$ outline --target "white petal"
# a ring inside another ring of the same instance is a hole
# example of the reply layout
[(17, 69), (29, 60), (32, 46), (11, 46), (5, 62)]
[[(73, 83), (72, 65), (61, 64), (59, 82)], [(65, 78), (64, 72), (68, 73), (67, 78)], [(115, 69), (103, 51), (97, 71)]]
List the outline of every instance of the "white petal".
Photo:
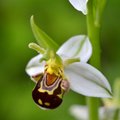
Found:
[[(117, 119), (118, 120), (120, 120), (120, 112), (118, 106), (116, 107), (117, 106), (106, 107), (105, 105), (104, 109), (103, 114), (102, 113), (104, 120), (113, 120), (114, 117), (115, 119), (115, 114)], [(115, 113), (119, 112), (118, 113), (118, 114)]]
[[(72, 116), (73, 116), (78, 120), (88, 120), (88, 110), (87, 106), (76, 105), (72, 105), (70, 108), (70, 112)], [(105, 107), (101, 107), (100, 106), (99, 111), (100, 120), (105, 120), (106, 117), (105, 117), (108, 110), (108, 109), (105, 108)], [(109, 112), (107, 113), (109, 113), (107, 116), (108, 119), (108, 115), (109, 117), (111, 113)]]
[(69, 0), (70, 4), (71, 3), (73, 7), (79, 11), (81, 11), (85, 16), (87, 13), (87, 4), (88, 0)]
[(40, 63), (39, 60), (40, 62), (40, 58), (42, 58), (42, 55), (38, 55), (36, 56), (30, 60), (26, 67), (26, 71), (29, 76), (33, 76), (41, 73), (44, 71), (44, 65), (45, 63), (44, 62)]
[(72, 90), (78, 93), (82, 94), (86, 96), (99, 97), (111, 97), (111, 88), (107, 80), (102, 73), (95, 68), (90, 65), (86, 63), (78, 62), (80, 63), (74, 63), (70, 65), (65, 68), (65, 72), (67, 76), (69, 81), (70, 81), (70, 86)]
[(87, 106), (73, 105), (70, 107), (70, 114), (76, 118), (78, 120), (88, 120), (88, 110)]
[(63, 58), (61, 59), (72, 58), (80, 58), (80, 61), (87, 62), (89, 59), (92, 53), (92, 47), (90, 42), (87, 36), (83, 35), (79, 35), (72, 37), (61, 46), (57, 52), (57, 54), (58, 54)]

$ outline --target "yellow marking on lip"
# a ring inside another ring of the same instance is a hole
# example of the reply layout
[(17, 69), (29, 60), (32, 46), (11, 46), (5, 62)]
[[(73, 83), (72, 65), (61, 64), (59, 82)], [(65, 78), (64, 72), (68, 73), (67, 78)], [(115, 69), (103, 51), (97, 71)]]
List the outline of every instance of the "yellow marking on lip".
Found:
[(50, 103), (47, 102), (43, 103), (47, 106), (50, 106)]
[(49, 95), (53, 95), (54, 94), (54, 90), (57, 88), (58, 88), (59, 83), (61, 80), (60, 78), (56, 86), (54, 86), (54, 88), (50, 91), (42, 88), (43, 84), (44, 81), (41, 82), (40, 85), (41, 86), (38, 90), (38, 92), (43, 93), (47, 92)]
[(38, 91), (38, 92), (43, 93), (47, 92), (49, 95), (53, 95), (54, 89), (50, 91), (42, 89), (43, 88), (39, 88)]
[(38, 99), (38, 103), (41, 105), (43, 105), (43, 103), (41, 99)]

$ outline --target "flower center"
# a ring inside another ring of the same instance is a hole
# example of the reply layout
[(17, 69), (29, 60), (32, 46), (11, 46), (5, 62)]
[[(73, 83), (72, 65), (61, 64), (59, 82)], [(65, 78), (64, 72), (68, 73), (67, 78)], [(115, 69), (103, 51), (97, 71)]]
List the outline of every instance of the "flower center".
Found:
[(49, 74), (54, 76), (61, 77), (63, 78), (64, 76), (63, 63), (61, 59), (57, 54), (55, 57), (51, 58), (47, 61), (46, 62), (45, 68), (45, 72)]

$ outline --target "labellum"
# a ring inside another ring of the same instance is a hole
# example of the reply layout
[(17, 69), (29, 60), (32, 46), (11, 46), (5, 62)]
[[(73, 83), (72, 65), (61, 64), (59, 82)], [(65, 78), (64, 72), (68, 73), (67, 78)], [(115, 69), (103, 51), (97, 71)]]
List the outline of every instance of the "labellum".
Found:
[(32, 76), (34, 77), (31, 77), (37, 81), (37, 83), (32, 93), (33, 100), (34, 100), (36, 104), (40, 106), (42, 108), (49, 109), (53, 109), (58, 107), (62, 102), (63, 97), (64, 93), (68, 90), (69, 86), (69, 82), (67, 80), (63, 79), (64, 78), (60, 75), (57, 75), (53, 73), (51, 74), (49, 73), (45, 70), (43, 75), (39, 74), (41, 75)]

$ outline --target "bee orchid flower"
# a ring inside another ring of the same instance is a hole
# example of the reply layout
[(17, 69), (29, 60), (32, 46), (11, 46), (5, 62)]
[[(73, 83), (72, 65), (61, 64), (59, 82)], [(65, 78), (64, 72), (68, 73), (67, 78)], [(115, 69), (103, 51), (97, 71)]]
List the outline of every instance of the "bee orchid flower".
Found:
[[(40, 42), (39, 41), (40, 45), (33, 43), (29, 43), (29, 47), (37, 51), (39, 54), (30, 60), (26, 67), (26, 72), (35, 83), (36, 84), (34, 89), (32, 93), (32, 96), (36, 104), (38, 104), (40, 107), (49, 109), (53, 109), (59, 106), (62, 102), (63, 97), (65, 92), (69, 89), (70, 89), (78, 93), (86, 96), (99, 97), (111, 97), (111, 88), (105, 76), (98, 70), (86, 62), (89, 60), (89, 59), (92, 53), (92, 47), (90, 42), (87, 36), (85, 35), (79, 35), (72, 37), (68, 40), (61, 46), (55, 51), (54, 46), (53, 48), (49, 47), (48, 43), (49, 43), (51, 39), (48, 40), (45, 33), (41, 32), (39, 31), (41, 31), (35, 24), (32, 17), (31, 21), (32, 27), (32, 29), (34, 34), (37, 40), (39, 37), (41, 41), (41, 37), (42, 35), (42, 40), (46, 38), (46, 41)], [(54, 45), (54, 43), (50, 45)]]

